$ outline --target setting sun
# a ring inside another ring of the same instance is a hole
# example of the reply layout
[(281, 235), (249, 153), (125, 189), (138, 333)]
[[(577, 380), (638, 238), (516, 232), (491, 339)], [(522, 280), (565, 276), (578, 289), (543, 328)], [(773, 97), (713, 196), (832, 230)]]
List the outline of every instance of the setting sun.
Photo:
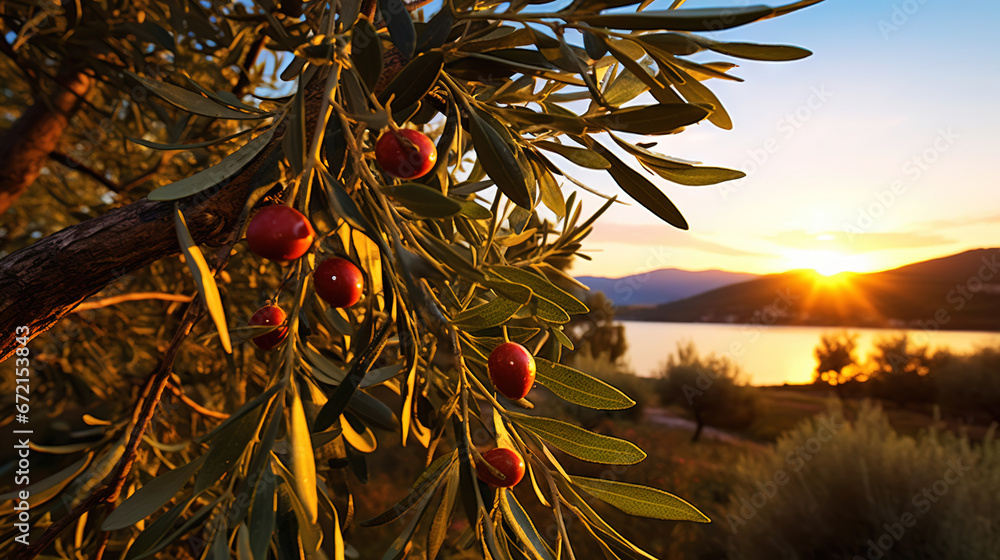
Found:
[(829, 277), (844, 272), (862, 272), (871, 270), (872, 266), (870, 259), (863, 255), (851, 254), (846, 254), (828, 250), (801, 251), (790, 251), (786, 256), (786, 261), (791, 269), (811, 269), (821, 275)]

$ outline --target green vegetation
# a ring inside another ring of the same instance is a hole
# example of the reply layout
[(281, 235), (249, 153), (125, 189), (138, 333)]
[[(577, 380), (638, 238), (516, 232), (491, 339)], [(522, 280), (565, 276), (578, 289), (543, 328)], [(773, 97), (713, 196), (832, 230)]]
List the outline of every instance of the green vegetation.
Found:
[(705, 357), (699, 355), (693, 343), (678, 344), (677, 352), (669, 356), (662, 372), (659, 393), (662, 404), (677, 404), (690, 411), (696, 421), (696, 428), (691, 440), (697, 442), (705, 425), (734, 429), (744, 428), (754, 422), (756, 415), (756, 404), (754, 392), (746, 383), (737, 365), (727, 356), (710, 355)]

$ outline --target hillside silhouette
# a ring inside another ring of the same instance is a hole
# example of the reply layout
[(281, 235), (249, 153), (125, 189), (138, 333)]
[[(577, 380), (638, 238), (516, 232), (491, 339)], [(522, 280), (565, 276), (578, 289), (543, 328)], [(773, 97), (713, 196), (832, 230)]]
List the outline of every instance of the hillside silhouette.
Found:
[(900, 327), (930, 329), (977, 330), (1000, 330), (1000, 248), (970, 250), (954, 255), (916, 263), (886, 271), (865, 274), (847, 273), (824, 277), (811, 270), (797, 270), (765, 276), (719, 288), (677, 301), (654, 306), (630, 306), (619, 309), (618, 318), (632, 320), (682, 322), (752, 323), (761, 324), (860, 327)]

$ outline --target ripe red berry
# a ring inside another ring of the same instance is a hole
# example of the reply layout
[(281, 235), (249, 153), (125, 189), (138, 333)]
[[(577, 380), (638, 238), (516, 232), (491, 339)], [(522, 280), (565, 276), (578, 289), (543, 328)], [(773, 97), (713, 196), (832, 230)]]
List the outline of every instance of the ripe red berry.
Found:
[(247, 227), (246, 237), (250, 250), (256, 254), (274, 261), (288, 261), (297, 259), (307, 252), (312, 245), (315, 233), (308, 219), (298, 211), (285, 205), (275, 204), (263, 208), (254, 215)]
[[(272, 305), (268, 305), (261, 308), (253, 314), (248, 322), (249, 325), (280, 325), (285, 322), (286, 314), (280, 307)], [(282, 326), (275, 330), (253, 338), (252, 341), (255, 345), (264, 350), (270, 350), (278, 345), (285, 340), (289, 331), (288, 326)]]
[(388, 130), (382, 134), (377, 141), (375, 149), (376, 160), (382, 169), (390, 175), (402, 179), (413, 179), (423, 176), (433, 168), (437, 159), (436, 147), (426, 135), (418, 131), (410, 129)]
[(525, 472), (525, 465), (521, 456), (513, 450), (506, 448), (494, 448), (483, 454), (483, 459), (503, 474), (506, 478), (502, 480), (493, 473), (482, 463), (476, 464), (476, 471), (479, 479), (494, 487), (512, 487), (519, 483)]
[(360, 300), (363, 292), (364, 280), (362, 273), (354, 264), (344, 258), (334, 257), (322, 261), (316, 268), (314, 272), (314, 280), (316, 293), (331, 306), (340, 308), (352, 306)]
[(490, 378), (496, 390), (511, 400), (517, 400), (525, 397), (533, 386), (536, 372), (536, 366), (532, 355), (527, 349), (515, 342), (506, 342), (494, 348), (488, 360), (488, 370)]

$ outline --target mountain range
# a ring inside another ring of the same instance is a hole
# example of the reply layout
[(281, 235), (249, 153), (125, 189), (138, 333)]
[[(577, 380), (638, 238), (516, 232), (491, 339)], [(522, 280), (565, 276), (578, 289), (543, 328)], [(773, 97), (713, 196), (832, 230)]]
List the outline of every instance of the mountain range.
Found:
[(686, 298), (724, 286), (758, 278), (755, 274), (716, 270), (690, 271), (672, 268), (667, 268), (618, 278), (588, 276), (577, 277), (577, 280), (588, 286), (594, 292), (600, 291), (617, 306), (636, 306), (655, 305)]
[(621, 304), (616, 314), (617, 319), (676, 322), (750, 323), (785, 325), (922, 328), (927, 329), (1000, 330), (1000, 248), (972, 250), (949, 256), (921, 262), (886, 271), (864, 274), (846, 273), (825, 277), (810, 270), (798, 270), (756, 277), (657, 305), (645, 305), (629, 302)]

